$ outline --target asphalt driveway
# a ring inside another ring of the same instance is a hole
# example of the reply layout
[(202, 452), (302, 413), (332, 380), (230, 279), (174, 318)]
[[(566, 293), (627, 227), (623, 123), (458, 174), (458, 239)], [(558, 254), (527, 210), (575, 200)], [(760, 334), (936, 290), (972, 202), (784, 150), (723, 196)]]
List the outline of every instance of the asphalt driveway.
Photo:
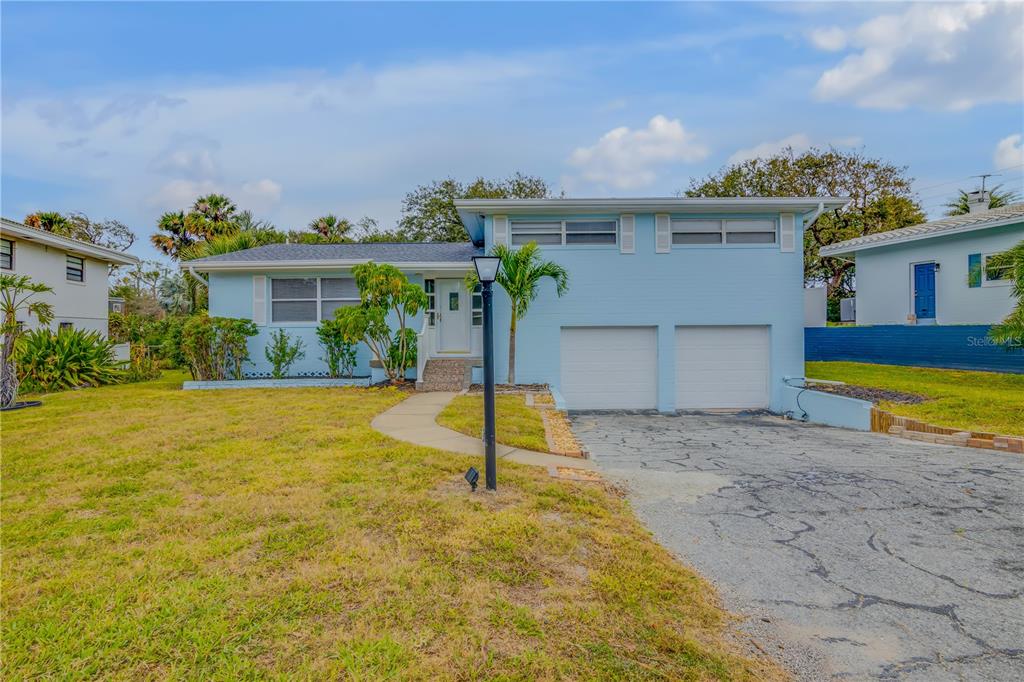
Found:
[(636, 511), (663, 544), (717, 584), (729, 610), (747, 617), (743, 626), (766, 650), (779, 656), (800, 679), (1022, 680), (1024, 672), (1024, 457), (981, 450), (925, 444), (879, 435), (788, 422), (772, 416), (603, 414), (572, 416), (573, 427), (601, 469), (627, 487)]

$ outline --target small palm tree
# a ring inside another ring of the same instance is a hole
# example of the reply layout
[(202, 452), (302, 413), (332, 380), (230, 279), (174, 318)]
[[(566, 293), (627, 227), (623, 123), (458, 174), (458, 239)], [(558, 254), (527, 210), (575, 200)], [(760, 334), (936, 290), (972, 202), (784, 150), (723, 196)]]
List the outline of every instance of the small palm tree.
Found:
[(1012, 279), (1012, 294), (1017, 302), (1014, 310), (999, 324), (994, 325), (989, 331), (989, 335), (993, 340), (1010, 348), (1024, 349), (1024, 240), (1008, 250), (988, 259), (988, 268), (1008, 268)]
[(210, 256), (226, 254), (274, 243), (282, 243), (285, 239), (284, 235), (276, 230), (259, 228), (251, 230), (241, 231), (231, 234), (213, 237), (209, 240), (200, 241), (182, 249), (179, 253), (179, 260), (186, 261)]
[[(559, 298), (567, 292), (569, 280), (568, 272), (559, 264), (548, 261), (542, 261), (536, 242), (530, 242), (517, 249), (512, 249), (504, 245), (496, 245), (490, 254), (501, 258), (501, 267), (496, 278), (497, 283), (505, 290), (511, 301), (511, 315), (509, 337), (508, 383), (515, 384), (516, 336), (518, 321), (524, 318), (529, 308), (530, 303), (536, 299), (539, 293), (539, 285), (542, 278), (549, 277), (555, 281), (557, 294)], [(478, 283), (475, 273), (470, 273), (467, 277), (467, 286), (472, 290)]]
[(24, 220), (24, 224), (30, 227), (58, 234), (66, 235), (70, 231), (71, 225), (70, 221), (64, 216), (58, 212), (46, 211), (48, 212), (38, 212), (27, 215)]
[(21, 312), (35, 316), (41, 325), (48, 325), (54, 316), (51, 304), (32, 299), (39, 294), (52, 293), (53, 289), (24, 275), (2, 274), (0, 278), (0, 334), (2, 334), (2, 346), (0, 346), (0, 408), (12, 407), (16, 403), (19, 384), (15, 354), (16, 341), (23, 335), (23, 330), (16, 317)]
[[(1020, 200), (1019, 194), (1011, 190), (1001, 191), (1002, 185), (996, 185), (990, 192), (990, 196), (988, 208), (989, 210), (1003, 207), (1014, 203)], [(969, 193), (963, 190), (958, 190), (958, 196), (953, 200), (945, 204), (947, 216), (965, 215), (970, 212)]]

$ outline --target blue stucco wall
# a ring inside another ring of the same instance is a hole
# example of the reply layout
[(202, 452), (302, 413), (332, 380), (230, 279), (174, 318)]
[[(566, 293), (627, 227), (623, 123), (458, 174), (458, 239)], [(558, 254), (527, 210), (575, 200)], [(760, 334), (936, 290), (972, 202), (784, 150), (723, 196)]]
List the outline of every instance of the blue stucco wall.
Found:
[(939, 326), (882, 325), (876, 326), (820, 328), (805, 329), (806, 359), (810, 361), (847, 361), (913, 366), (1004, 372), (1024, 373), (1024, 350), (1007, 351), (1004, 347), (995, 344), (986, 336), (990, 327), (985, 325)]
[[(351, 269), (280, 272), (249, 271), (236, 273), (210, 272), (209, 315), (252, 319), (252, 284), (254, 275), (267, 275), (266, 299), (268, 304), (267, 325), (259, 328), (258, 334), (249, 340), (250, 363), (245, 366), (246, 375), (258, 375), (270, 373), (271, 369), (264, 352), (272, 334), (279, 328), (285, 329), (289, 335), (301, 339), (304, 344), (305, 357), (294, 364), (289, 371), (294, 375), (325, 375), (328, 368), (323, 360), (324, 352), (316, 336), (317, 323), (274, 323), (270, 321), (270, 277), (344, 277), (351, 276)], [(368, 347), (360, 343), (357, 354), (356, 376), (369, 376), (372, 355)], [(408, 326), (418, 331), (422, 323), (422, 313), (407, 322)], [(409, 274), (410, 281), (422, 285), (423, 277), (416, 274)], [(397, 320), (391, 319), (392, 328), (397, 327)]]
[[(655, 215), (635, 214), (636, 242), (635, 254), (622, 254), (617, 246), (555, 246), (542, 248), (542, 257), (562, 264), (570, 274), (569, 292), (559, 299), (550, 280), (544, 282), (526, 317), (520, 321), (517, 338), (516, 380), (520, 383), (547, 383), (560, 387), (560, 329), (564, 326), (656, 326), (658, 330), (658, 410), (665, 412), (675, 411), (675, 327), (682, 325), (769, 325), (771, 341), (771, 410), (783, 413), (792, 403), (784, 389), (783, 376), (803, 376), (803, 274), (801, 249), (784, 254), (777, 246), (674, 246), (670, 253), (655, 253)], [(510, 301), (500, 287), (495, 287), (496, 376), (499, 382), (507, 380)], [(489, 215), (484, 222), (487, 247), (492, 244), (493, 222)], [(516, 220), (562, 219), (566, 216), (515, 216)], [(801, 215), (796, 216), (796, 245), (802, 244)], [(688, 214), (688, 218), (753, 217), (718, 214), (701, 216)], [(586, 215), (591, 218), (614, 216)]]

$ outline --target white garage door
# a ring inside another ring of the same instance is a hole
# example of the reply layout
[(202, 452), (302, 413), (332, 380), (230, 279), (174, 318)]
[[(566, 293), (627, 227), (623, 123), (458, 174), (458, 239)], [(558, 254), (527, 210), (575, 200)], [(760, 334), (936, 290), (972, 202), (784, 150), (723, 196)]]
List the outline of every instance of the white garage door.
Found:
[(569, 409), (579, 410), (594, 409), (655, 409), (657, 399), (657, 353), (656, 330), (652, 327), (563, 327), (561, 331), (561, 391)]
[(767, 408), (769, 403), (769, 335), (767, 326), (688, 326), (676, 328), (676, 409), (733, 408)]

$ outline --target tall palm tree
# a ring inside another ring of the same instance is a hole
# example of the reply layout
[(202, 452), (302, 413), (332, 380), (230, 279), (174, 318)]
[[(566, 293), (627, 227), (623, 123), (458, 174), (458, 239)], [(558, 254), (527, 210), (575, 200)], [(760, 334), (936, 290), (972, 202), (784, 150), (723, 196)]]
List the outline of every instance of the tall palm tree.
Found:
[(218, 236), (232, 233), (238, 230), (236, 219), (237, 206), (226, 196), (219, 194), (210, 194), (196, 199), (190, 211), (185, 217), (185, 223), (188, 230), (200, 238), (207, 239)]
[(48, 325), (53, 317), (53, 309), (51, 304), (34, 299), (38, 294), (54, 292), (52, 288), (40, 282), (36, 282), (24, 275), (0, 274), (0, 333), (2, 340), (0, 347), (0, 407), (6, 408), (12, 406), (16, 403), (19, 384), (15, 354), (15, 344), (23, 332), (22, 326), (17, 319), (18, 314), (23, 312), (30, 316), (34, 315), (41, 325)]
[(325, 239), (336, 240), (341, 240), (345, 238), (353, 226), (350, 221), (344, 218), (340, 218), (332, 214), (328, 214), (315, 219), (309, 223), (308, 228)]
[[(991, 189), (988, 210), (1004, 207), (1020, 200), (1020, 195), (1012, 190), (1001, 191), (1002, 185), (997, 185)], [(963, 190), (958, 190), (958, 196), (953, 200), (945, 204), (947, 216), (967, 215), (970, 211), (969, 193)]]
[(159, 250), (173, 259), (178, 261), (180, 252), (197, 241), (186, 225), (184, 211), (163, 213), (157, 224), (158, 233), (151, 235), (151, 243)]
[[(512, 249), (504, 245), (496, 245), (490, 254), (501, 258), (501, 267), (496, 279), (511, 299), (511, 314), (509, 336), (508, 382), (515, 384), (516, 333), (518, 321), (524, 318), (529, 308), (530, 303), (536, 299), (539, 293), (539, 285), (542, 278), (549, 277), (555, 281), (557, 295), (560, 297), (568, 291), (569, 277), (567, 270), (557, 263), (542, 260), (536, 242), (530, 242), (517, 249)], [(478, 283), (475, 273), (471, 272), (467, 277), (466, 286), (472, 290)]]

